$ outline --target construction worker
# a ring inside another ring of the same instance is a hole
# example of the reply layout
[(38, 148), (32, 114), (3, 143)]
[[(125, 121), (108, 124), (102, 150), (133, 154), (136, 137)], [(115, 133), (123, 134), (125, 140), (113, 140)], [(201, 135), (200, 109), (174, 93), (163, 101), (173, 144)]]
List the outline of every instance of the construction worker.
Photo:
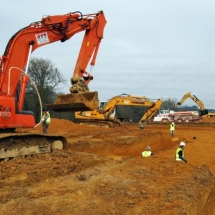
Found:
[(43, 109), (42, 118), (41, 117), (42, 127), (43, 133), (46, 134), (47, 132), (47, 130), (51, 121), (51, 119), (49, 111), (48, 111), (45, 109)]
[(141, 154), (142, 157), (148, 157), (154, 154), (152, 153), (151, 148), (150, 146), (147, 146), (145, 150), (145, 152), (144, 150)]
[(173, 138), (174, 135), (175, 129), (175, 123), (173, 121), (170, 125), (170, 134)]
[(177, 150), (176, 149), (175, 160), (178, 161), (185, 161), (183, 162), (187, 163), (187, 161), (184, 157), (184, 152), (185, 142), (180, 142), (180, 144)]

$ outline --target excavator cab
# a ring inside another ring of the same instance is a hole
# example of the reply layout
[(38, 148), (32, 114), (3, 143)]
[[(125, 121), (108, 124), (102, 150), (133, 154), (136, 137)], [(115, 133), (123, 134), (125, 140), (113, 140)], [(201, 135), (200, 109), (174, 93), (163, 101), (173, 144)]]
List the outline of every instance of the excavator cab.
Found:
[(200, 116), (207, 115), (208, 114), (208, 110), (206, 109), (202, 110), (200, 110), (199, 113)]

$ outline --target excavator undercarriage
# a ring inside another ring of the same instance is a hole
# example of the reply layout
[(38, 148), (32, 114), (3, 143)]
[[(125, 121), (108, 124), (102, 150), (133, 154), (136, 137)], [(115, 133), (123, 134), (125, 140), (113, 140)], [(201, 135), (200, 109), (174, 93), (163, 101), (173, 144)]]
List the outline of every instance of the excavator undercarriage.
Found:
[(66, 148), (67, 142), (67, 141), (65, 137), (57, 135), (45, 135), (41, 134), (21, 133), (1, 133), (0, 136), (0, 161), (4, 160), (8, 160), (19, 157), (24, 157), (30, 155), (43, 153), (52, 152), (53, 150)]
[(117, 121), (118, 120), (112, 121), (106, 121), (90, 120), (85, 120), (81, 121), (82, 120), (78, 121), (79, 124), (92, 126), (101, 127), (106, 127), (110, 128), (117, 127), (121, 126), (121, 122)]

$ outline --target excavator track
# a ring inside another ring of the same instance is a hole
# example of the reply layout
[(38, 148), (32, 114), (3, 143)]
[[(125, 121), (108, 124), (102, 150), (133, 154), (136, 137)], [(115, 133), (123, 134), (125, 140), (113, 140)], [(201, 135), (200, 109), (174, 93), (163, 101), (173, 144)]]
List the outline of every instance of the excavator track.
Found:
[(85, 121), (80, 121), (77, 123), (84, 125), (92, 126), (103, 127), (108, 127), (110, 128), (117, 127), (121, 126), (121, 123), (116, 121), (103, 121), (87, 120), (83, 120)]
[(50, 135), (23, 133), (1, 133), (0, 136), (0, 161), (5, 160), (9, 160), (13, 158), (20, 157), (24, 157), (30, 155), (45, 153), (49, 153), (57, 149), (62, 149), (66, 147), (67, 143), (67, 141), (65, 137), (57, 135)]

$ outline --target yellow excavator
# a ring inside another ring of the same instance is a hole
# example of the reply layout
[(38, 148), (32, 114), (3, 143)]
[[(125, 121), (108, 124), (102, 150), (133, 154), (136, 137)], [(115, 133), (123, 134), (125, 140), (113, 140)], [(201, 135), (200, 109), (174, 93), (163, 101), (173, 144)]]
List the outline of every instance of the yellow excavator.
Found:
[(193, 100), (199, 107), (200, 108), (199, 115), (200, 116), (202, 116), (208, 114), (208, 110), (206, 109), (205, 108), (203, 102), (200, 100), (194, 95), (190, 92), (187, 92), (177, 104), (177, 105), (181, 105), (182, 104), (189, 98)]
[(161, 107), (162, 103), (161, 99), (156, 99), (158, 100), (154, 101), (144, 96), (136, 96), (125, 94), (121, 94), (110, 99), (106, 102), (101, 102), (99, 107), (95, 110), (91, 111), (83, 111), (75, 112), (75, 121), (81, 124), (98, 126), (113, 127), (120, 126), (124, 120), (129, 118), (129, 114), (128, 113), (123, 116), (117, 117), (116, 115), (117, 109), (121, 106), (136, 106), (143, 107), (143, 113), (142, 117), (139, 122), (145, 122), (151, 119), (159, 109)]

